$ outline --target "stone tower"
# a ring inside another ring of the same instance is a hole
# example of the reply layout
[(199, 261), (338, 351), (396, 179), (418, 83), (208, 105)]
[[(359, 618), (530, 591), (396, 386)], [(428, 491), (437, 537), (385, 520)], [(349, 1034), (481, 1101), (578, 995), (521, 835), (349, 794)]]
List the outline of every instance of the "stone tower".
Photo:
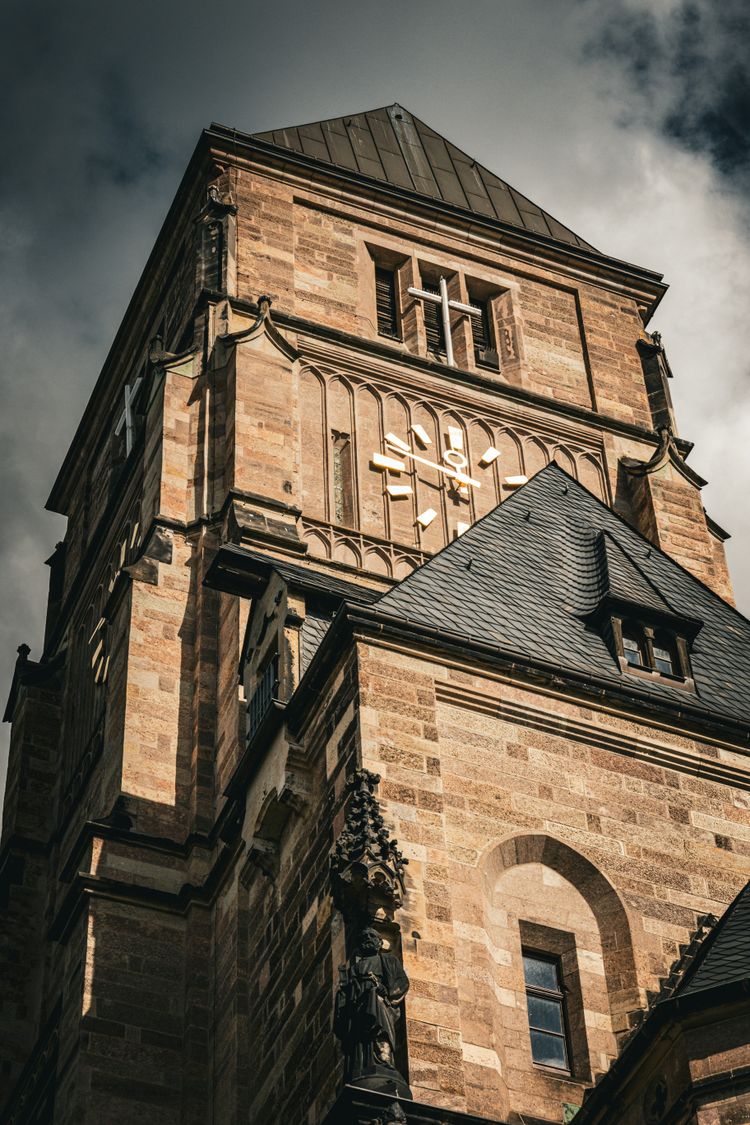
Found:
[(36, 660), (22, 644), (5, 716), (13, 725), (0, 861), (3, 979), (0, 1046), (2, 1122), (333, 1125), (560, 1122), (750, 1121), (749, 895), (740, 893), (750, 875), (750, 624), (733, 609), (721, 529), (707, 516), (673, 416), (663, 344), (645, 329), (665, 290), (660, 276), (603, 254), (398, 105), (253, 137), (215, 124), (202, 134), (53, 488), (48, 507), (68, 517), (67, 535), (51, 556), (47, 629)]

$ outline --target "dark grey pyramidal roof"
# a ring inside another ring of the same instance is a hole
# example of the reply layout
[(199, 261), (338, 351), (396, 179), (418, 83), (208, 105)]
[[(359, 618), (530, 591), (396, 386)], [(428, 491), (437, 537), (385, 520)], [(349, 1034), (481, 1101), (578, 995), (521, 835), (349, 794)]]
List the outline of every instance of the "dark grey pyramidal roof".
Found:
[[(499, 653), (531, 663), (540, 662), (650, 698), (652, 704), (660, 700), (710, 717), (750, 726), (750, 622), (626, 523), (554, 463), (375, 603), (378, 610), (405, 622), (450, 633), (460, 641), (494, 646)], [(691, 656), (696, 694), (662, 680), (637, 677), (621, 671), (603, 629), (592, 621), (598, 607), (607, 599), (686, 622), (693, 641)]]
[(399, 105), (394, 105), (363, 113), (255, 134), (255, 139), (300, 153), (308, 157), (441, 202), (566, 243), (592, 250), (591, 246), (572, 231)]

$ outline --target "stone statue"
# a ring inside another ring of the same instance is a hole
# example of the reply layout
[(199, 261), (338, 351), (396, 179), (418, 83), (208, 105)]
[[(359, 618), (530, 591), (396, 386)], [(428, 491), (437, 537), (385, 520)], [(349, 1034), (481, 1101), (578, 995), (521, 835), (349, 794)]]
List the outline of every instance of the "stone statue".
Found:
[(395, 956), (382, 950), (383, 942), (377, 931), (367, 927), (360, 933), (353, 956), (347, 965), (340, 968), (340, 982), (337, 994), (334, 1030), (342, 1044), (346, 1060), (346, 1081), (351, 1084), (411, 1098), (411, 1092), (395, 1066), (396, 1028), (400, 1013), (397, 1005), (409, 989), (409, 981), (400, 962)]

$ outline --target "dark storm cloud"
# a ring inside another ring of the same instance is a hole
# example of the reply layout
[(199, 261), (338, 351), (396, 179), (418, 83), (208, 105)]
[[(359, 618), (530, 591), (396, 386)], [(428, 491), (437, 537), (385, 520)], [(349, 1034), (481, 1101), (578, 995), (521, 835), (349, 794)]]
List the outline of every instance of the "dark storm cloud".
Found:
[(589, 57), (603, 56), (627, 76), (634, 96), (626, 112), (659, 126), (665, 136), (693, 153), (706, 154), (720, 174), (728, 179), (736, 189), (750, 197), (750, 6), (746, 0), (682, 0), (673, 5), (641, 4), (628, 0), (616, 0), (598, 8), (600, 25), (586, 47)]

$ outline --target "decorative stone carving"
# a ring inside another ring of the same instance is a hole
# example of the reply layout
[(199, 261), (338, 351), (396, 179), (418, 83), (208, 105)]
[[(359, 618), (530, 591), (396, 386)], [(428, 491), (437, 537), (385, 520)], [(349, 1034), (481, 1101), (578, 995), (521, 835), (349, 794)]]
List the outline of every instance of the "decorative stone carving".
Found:
[(684, 478), (700, 490), (707, 482), (696, 473), (687, 464), (677, 445), (673, 430), (668, 426), (662, 426), (658, 428), (659, 445), (652, 456), (648, 461), (642, 461), (636, 458), (623, 457), (620, 462), (624, 469), (633, 476), (645, 476), (657, 471), (667, 463), (671, 463)]
[(346, 919), (358, 929), (372, 922), (387, 922), (392, 920), (395, 911), (402, 905), (404, 890), (403, 869), (408, 862), (397, 848), (397, 841), (391, 839), (384, 823), (374, 791), (380, 780), (378, 775), (366, 769), (358, 769), (347, 781), (349, 800), (344, 828), (332, 851), (331, 864), (334, 902)]
[(299, 358), (299, 352), (281, 333), (273, 321), (271, 312), (272, 298), (267, 295), (260, 295), (257, 300), (258, 313), (254, 324), (247, 328), (237, 332), (224, 334), (222, 338), (225, 347), (232, 347), (255, 341), (265, 335), (276, 348), (289, 359), (293, 361)]
[(371, 1125), (393, 1125), (394, 1122), (400, 1125), (408, 1120), (404, 1111), (399, 1102), (395, 1102), (381, 1112), (371, 1123)]
[[(361, 932), (349, 962), (340, 968), (340, 981), (337, 993), (334, 1030), (343, 1047), (346, 1064), (346, 1081), (353, 1085), (412, 1099), (411, 1091), (395, 1065), (396, 1031), (401, 1014), (399, 1004), (409, 989), (409, 980), (399, 960), (391, 954), (383, 951), (383, 942), (376, 930), (368, 927)], [(387, 1121), (400, 1120), (391, 1116), (379, 1119)]]

